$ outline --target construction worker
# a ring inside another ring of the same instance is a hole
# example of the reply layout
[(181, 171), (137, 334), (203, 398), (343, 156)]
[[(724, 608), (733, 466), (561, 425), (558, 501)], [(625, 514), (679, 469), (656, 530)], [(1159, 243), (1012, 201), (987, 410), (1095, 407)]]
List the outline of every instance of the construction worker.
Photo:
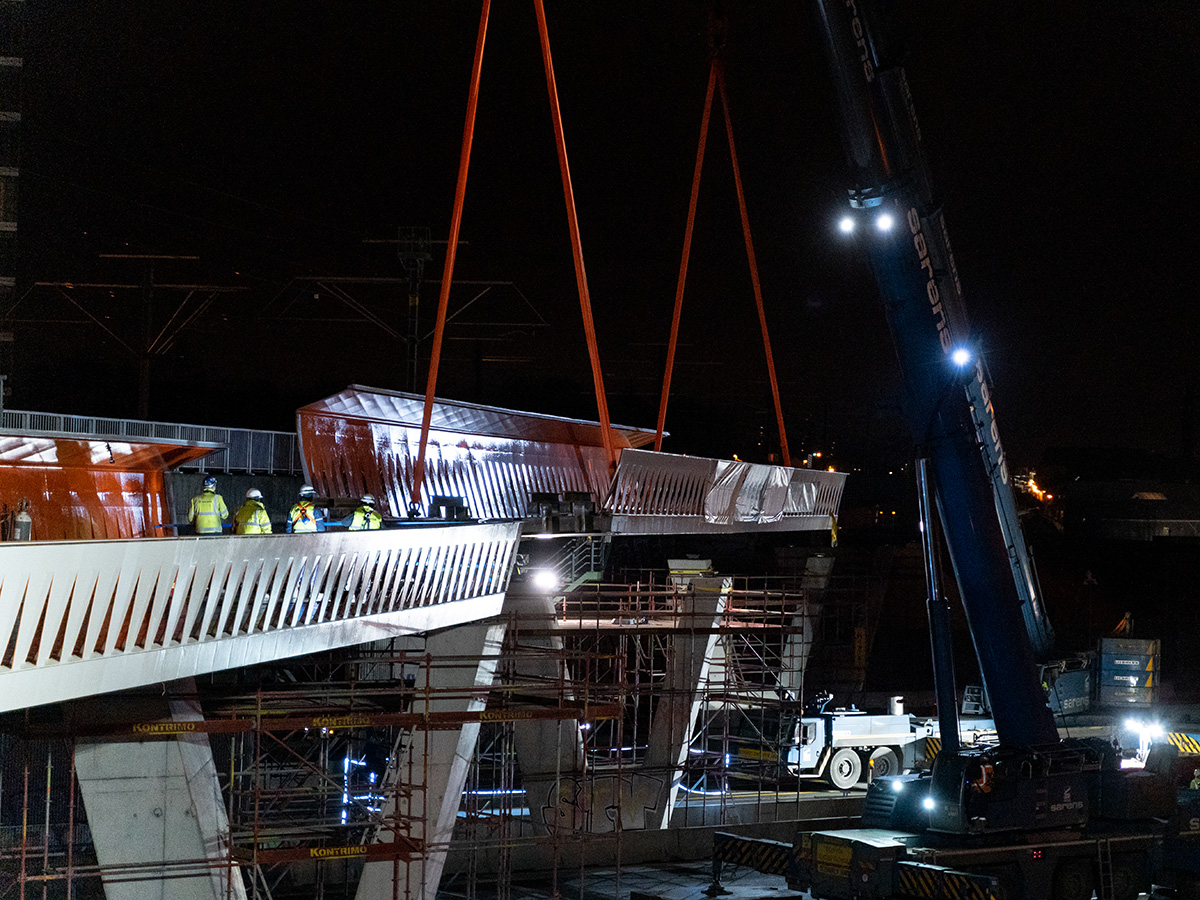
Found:
[(1196, 768), (1193, 773), (1193, 778), (1189, 785), (1189, 789), (1194, 790), (1200, 790), (1200, 768)]
[(234, 533), (239, 535), (268, 534), (272, 533), (271, 522), (262, 500), (262, 493), (257, 489), (251, 489), (246, 492), (246, 501), (234, 516)]
[(221, 534), (223, 521), (229, 518), (229, 512), (224, 500), (216, 491), (216, 478), (210, 475), (204, 479), (201, 493), (191, 499), (188, 517), (194, 528), (196, 535)]
[(343, 520), (347, 525), (349, 530), (376, 530), (381, 527), (382, 515), (374, 509), (376, 501), (372, 494), (364, 494), (360, 501), (360, 505), (350, 516)]
[(286, 528), (287, 533), (311, 533), (323, 531), (324, 524), (314, 503), (315, 491), (312, 485), (305, 484), (300, 488), (298, 501), (289, 512)]

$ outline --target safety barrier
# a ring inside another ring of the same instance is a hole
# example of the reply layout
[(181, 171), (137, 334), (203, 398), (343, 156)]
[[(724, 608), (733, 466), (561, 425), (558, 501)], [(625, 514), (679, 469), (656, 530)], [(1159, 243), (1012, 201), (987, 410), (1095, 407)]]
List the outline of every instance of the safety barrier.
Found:
[(803, 528), (802, 519), (812, 528), (829, 528), (838, 510), (845, 478), (844, 473), (675, 455), (626, 448), (621, 455), (606, 508), (613, 517), (613, 532), (639, 532), (638, 520), (690, 517), (707, 529), (753, 530), (754, 526), (785, 529)]
[(0, 712), (278, 659), (471, 621), (498, 612), (509, 577), (519, 533), (519, 522), (431, 526), (373, 531), (291, 535), (223, 536), (137, 540), (9, 543), (0, 548)]
[(83, 416), (3, 409), (0, 413), (0, 431), (23, 435), (31, 434), (132, 442), (159, 442), (179, 444), (213, 445), (217, 448), (203, 458), (183, 464), (180, 469), (204, 472), (243, 472), (274, 475), (303, 475), (296, 433), (155, 422), (126, 419)]

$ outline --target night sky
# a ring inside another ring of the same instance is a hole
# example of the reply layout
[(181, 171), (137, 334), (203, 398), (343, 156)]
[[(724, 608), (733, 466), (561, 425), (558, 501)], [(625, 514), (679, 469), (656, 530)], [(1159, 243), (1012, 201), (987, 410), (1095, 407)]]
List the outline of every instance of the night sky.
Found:
[[(403, 344), (304, 277), (401, 275), (392, 246), (363, 241), (394, 237), (398, 226), (430, 226), (435, 240), (447, 237), (479, 7), (476, 2), (319, 4), (30, 2), (25, 36), (18, 289), (12, 408), (135, 416), (136, 367), (128, 353), (41, 281), (140, 283), (141, 263), (100, 259), (99, 253), (199, 254), (201, 260), (159, 263), (157, 281), (245, 286), (216, 300), (154, 364), (151, 419), (289, 430), (296, 407), (355, 383), (405, 389)], [(971, 316), (996, 386), (997, 412), (1011, 460), (1028, 466), (1054, 445), (1117, 446), (1180, 454), (1189, 393), (1200, 387), (1200, 307), (1196, 300), (1200, 8), (1193, 2), (929, 2), (905, 4), (900, 29), (909, 49), (908, 73)], [(814, 27), (802, 2), (730, 2), (726, 79), (793, 452), (834, 449), (843, 467), (908, 457), (895, 360), (865, 257), (835, 232), (845, 181), (832, 100)], [(599, 341), (614, 422), (654, 426), (708, 65), (708, 2), (549, 2), (547, 14)], [(493, 3), (456, 278), (502, 282), (457, 316), (444, 352), (438, 395), (562, 415), (596, 418), (532, 4)], [(771, 405), (721, 117), (715, 114), (708, 149), (665, 450), (762, 458), (775, 440)], [(138, 294), (75, 289), (82, 303), (122, 336), (137, 337)], [(344, 285), (356, 300), (402, 334), (406, 307), (401, 286)], [(155, 322), (164, 324), (184, 295), (160, 291)], [(431, 329), (438, 284), (423, 288), (423, 334)], [(483, 289), (463, 284), (452, 291), (452, 314)], [(441, 276), (443, 244), (425, 274)]]

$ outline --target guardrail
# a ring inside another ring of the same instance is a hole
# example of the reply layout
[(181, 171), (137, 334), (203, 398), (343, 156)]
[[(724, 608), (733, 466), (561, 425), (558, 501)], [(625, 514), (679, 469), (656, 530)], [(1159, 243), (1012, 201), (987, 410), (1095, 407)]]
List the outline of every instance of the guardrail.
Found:
[(684, 456), (627, 449), (621, 455), (606, 508), (614, 517), (694, 517), (712, 525), (769, 524), (804, 517), (831, 517), (837, 515), (845, 478), (844, 473)]
[(295, 433), (216, 427), (115, 418), (81, 416), (5, 409), (0, 412), (0, 432), (109, 440), (158, 442), (196, 446), (212, 445), (213, 450), (203, 458), (179, 466), (185, 471), (279, 475), (303, 475), (298, 439)]
[[(422, 631), (497, 612), (508, 581), (518, 538), (518, 521), (488, 524), (429, 526), (362, 532), (0, 544), (0, 649), (0, 712), (375, 640), (404, 631)], [(488, 597), (479, 608), (455, 604)]]

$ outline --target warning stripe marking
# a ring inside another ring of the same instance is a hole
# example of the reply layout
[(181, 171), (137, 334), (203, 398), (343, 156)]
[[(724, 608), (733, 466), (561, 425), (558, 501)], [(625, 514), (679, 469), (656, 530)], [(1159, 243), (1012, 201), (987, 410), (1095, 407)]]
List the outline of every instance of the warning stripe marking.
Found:
[(1194, 755), (1200, 755), (1200, 736), (1184, 733), (1171, 732), (1166, 736), (1169, 743), (1174, 745), (1183, 753)]
[(899, 861), (896, 866), (897, 893), (914, 900), (997, 900), (994, 880), (989, 876), (966, 873), (918, 863)]
[(721, 862), (737, 865), (749, 866), (762, 873), (777, 875), (786, 875), (788, 870), (788, 862), (793, 852), (791, 845), (764, 839), (745, 838), (724, 833), (717, 833), (714, 837), (714, 858)]

